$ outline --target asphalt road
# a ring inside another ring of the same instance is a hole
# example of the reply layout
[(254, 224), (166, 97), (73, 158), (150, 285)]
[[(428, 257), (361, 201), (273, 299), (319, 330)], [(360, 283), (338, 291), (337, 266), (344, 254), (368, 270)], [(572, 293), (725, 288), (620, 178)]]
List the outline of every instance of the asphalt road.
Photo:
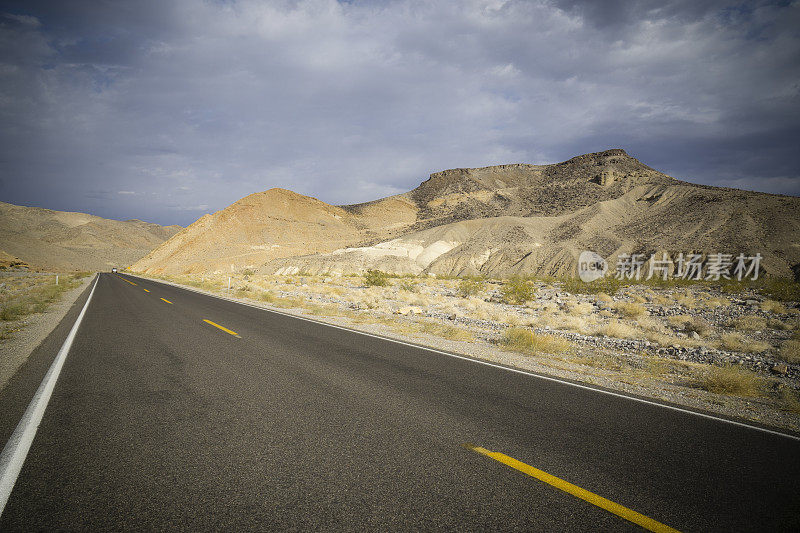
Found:
[[(782, 436), (551, 381), (246, 306), (139, 278), (101, 274), (40, 426), (0, 520), (0, 531), (61, 530), (259, 530), (287, 529), (402, 530), (416, 529), (589, 531), (642, 529), (614, 514), (463, 446), (466, 442), (501, 453), (681, 531), (800, 531), (800, 442)], [(89, 290), (0, 395), (0, 444), (9, 437), (89, 294)]]

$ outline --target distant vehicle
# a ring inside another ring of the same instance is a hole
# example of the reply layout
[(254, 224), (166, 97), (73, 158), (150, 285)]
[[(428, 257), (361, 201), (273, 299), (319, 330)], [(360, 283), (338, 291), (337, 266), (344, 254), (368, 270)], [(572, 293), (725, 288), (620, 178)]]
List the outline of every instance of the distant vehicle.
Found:
[(115, 267), (113, 268), (112, 269), (112, 273), (117, 273), (117, 268)]

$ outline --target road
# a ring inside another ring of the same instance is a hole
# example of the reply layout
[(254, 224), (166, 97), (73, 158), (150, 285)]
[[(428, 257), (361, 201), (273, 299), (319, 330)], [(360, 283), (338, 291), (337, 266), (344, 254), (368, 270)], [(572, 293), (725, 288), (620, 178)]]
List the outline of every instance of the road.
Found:
[[(398, 530), (418, 529), (584, 531), (637, 531), (639, 526), (565, 490), (563, 481), (674, 529), (690, 531), (800, 530), (800, 440), (483, 364), (247, 306), (136, 277), (101, 273), (40, 425), (0, 519), (0, 531), (61, 530), (255, 530), (291, 529)], [(0, 394), (0, 444), (9, 438), (88, 297), (88, 291)], [(553, 485), (531, 476), (531, 471), (557, 477)], [(528, 473), (508, 466), (511, 459), (528, 468)], [(504, 454), (492, 458), (481, 449)]]

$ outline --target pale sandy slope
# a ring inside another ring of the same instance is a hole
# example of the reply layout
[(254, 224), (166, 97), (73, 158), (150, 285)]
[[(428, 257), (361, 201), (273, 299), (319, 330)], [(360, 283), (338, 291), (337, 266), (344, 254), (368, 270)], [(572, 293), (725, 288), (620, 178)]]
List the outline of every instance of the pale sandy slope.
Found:
[(473, 274), (504, 276), (519, 273), (558, 275), (574, 273), (576, 256), (586, 248), (611, 259), (620, 253), (682, 252), (763, 254), (763, 267), (772, 274), (788, 276), (800, 261), (800, 198), (702, 186), (678, 181), (639, 162), (620, 149), (579, 156), (554, 165), (517, 164), (437, 172), (411, 192), (365, 204), (336, 207), (292, 192), (278, 189), (252, 195), (221, 211), (200, 219), (134, 265), (134, 270), (171, 273), (257, 269), (266, 273), (317, 272), (350, 273), (374, 267), (398, 273)]
[(180, 226), (162, 226), (137, 220), (121, 221), (107, 219), (83, 213), (54, 211), (40, 208), (19, 206), (0, 202), (0, 257), (14, 257), (36, 268), (51, 270), (108, 270), (112, 267), (125, 267), (136, 261), (180, 230)]

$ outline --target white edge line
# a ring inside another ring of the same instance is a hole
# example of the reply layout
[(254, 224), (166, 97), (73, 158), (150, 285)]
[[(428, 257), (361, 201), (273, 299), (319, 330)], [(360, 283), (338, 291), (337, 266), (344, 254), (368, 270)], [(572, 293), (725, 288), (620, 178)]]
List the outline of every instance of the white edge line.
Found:
[(81, 311), (68, 335), (17, 426), (0, 454), (0, 516), (9, 498), (35, 436), (64, 363), (92, 297), (99, 278), (98, 274), (91, 291)]
[(421, 349), (431, 352), (492, 367), (578, 388), (663, 408), (729, 424), (795, 440), (800, 442), (800, 436), (795, 435), (724, 418), (709, 414), (632, 396), (621, 393), (576, 383), (566, 380), (506, 366), (475, 358), (456, 354), (384, 336), (361, 331), (277, 310), (264, 307), (222, 296), (217, 295), (163, 280), (157, 280), (128, 273), (124, 274), (141, 279), (174, 286), (181, 289), (265, 311), (363, 335), (388, 341), (407, 346)]

